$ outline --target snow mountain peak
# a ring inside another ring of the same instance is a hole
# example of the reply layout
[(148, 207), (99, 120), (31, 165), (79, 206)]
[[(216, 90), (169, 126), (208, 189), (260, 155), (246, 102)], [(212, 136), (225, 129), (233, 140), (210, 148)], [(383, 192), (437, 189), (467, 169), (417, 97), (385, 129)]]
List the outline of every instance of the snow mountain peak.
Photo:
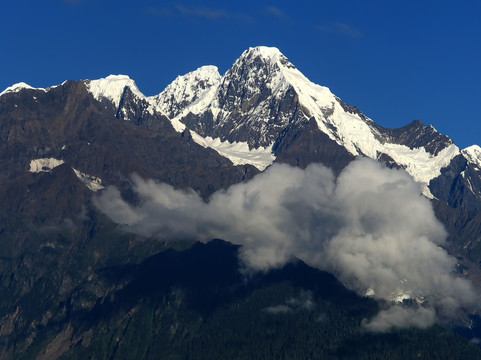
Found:
[(476, 168), (481, 170), (481, 147), (477, 145), (472, 145), (462, 150), (462, 153), (467, 160), (476, 167)]
[(109, 75), (109, 76), (95, 80), (86, 80), (85, 83), (89, 91), (97, 101), (101, 101), (105, 98), (115, 105), (116, 110), (119, 106), (120, 102), (125, 89), (127, 86), (136, 95), (141, 98), (145, 97), (140, 91), (134, 81), (128, 75)]
[(221, 77), (217, 67), (212, 65), (207, 65), (199, 68), (182, 76), (179, 76), (158, 95), (149, 97), (149, 101), (155, 105), (159, 109), (170, 118), (177, 116), (187, 105), (192, 104), (203, 97), (204, 93), (215, 87), (220, 83)]
[(36, 90), (46, 90), (42, 88), (35, 88), (24, 82), (18, 82), (20, 83), (13, 84), (13, 85), (8, 87), (3, 91), (0, 93), (0, 97), (1, 96), (8, 93), (15, 93), (25, 89)]
[(272, 64), (276, 64), (279, 60), (284, 63), (288, 60), (281, 52), (278, 48), (274, 47), (260, 46), (255, 47), (251, 47), (243, 52), (237, 61), (251, 61), (255, 59), (261, 59), (265, 62), (268, 62)]
[(171, 120), (177, 129), (182, 130), (186, 127), (197, 135), (206, 138), (217, 139), (222, 142), (247, 144), (250, 151), (257, 149), (272, 149), (274, 156), (279, 143), (285, 136), (287, 131), (302, 131), (304, 124), (314, 121), (318, 129), (353, 156), (361, 155), (394, 164), (405, 169), (418, 181), (423, 185), (423, 192), (428, 196), (432, 196), (427, 187), (431, 179), (439, 175), (441, 168), (448, 165), (460, 152), (448, 137), (438, 133), (434, 128), (415, 121), (408, 126), (400, 129), (386, 129), (378, 125), (354, 107), (345, 104), (326, 87), (311, 82), (276, 48), (261, 46), (250, 48), (243, 52), (221, 79), (218, 84), (200, 92), (193, 102), (177, 107)]

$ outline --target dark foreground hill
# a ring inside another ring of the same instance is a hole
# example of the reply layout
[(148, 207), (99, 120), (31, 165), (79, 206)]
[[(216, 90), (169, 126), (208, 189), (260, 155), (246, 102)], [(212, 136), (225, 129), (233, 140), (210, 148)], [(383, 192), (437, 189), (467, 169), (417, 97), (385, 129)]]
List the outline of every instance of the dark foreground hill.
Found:
[[(215, 240), (207, 244), (196, 244), (188, 250), (167, 250), (146, 259), (137, 265), (105, 267), (97, 271), (99, 277), (110, 289), (109, 294), (96, 300), (94, 305), (88, 308), (75, 308), (72, 298), (59, 306), (65, 309), (65, 317), (39, 327), (36, 342), (50, 344), (42, 349), (36, 346), (18, 353), (18, 358), (62, 359), (276, 359), (404, 359), (413, 357), (424, 359), (477, 359), (481, 354), (481, 350), (451, 331), (435, 326), (425, 330), (400, 330), (385, 334), (374, 334), (363, 331), (362, 322), (377, 312), (380, 305), (367, 298), (362, 298), (346, 289), (330, 274), (313, 269), (300, 262), (290, 264), (281, 269), (247, 279), (238, 272), (237, 247), (219, 240)], [(19, 340), (17, 351), (24, 345)]]

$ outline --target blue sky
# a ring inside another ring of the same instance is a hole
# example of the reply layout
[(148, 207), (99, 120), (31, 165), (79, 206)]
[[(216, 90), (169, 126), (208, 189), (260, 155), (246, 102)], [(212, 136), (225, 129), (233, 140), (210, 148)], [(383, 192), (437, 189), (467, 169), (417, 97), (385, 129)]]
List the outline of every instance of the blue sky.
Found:
[(264, 45), (278, 47), (311, 81), (328, 87), (346, 102), (356, 106), (379, 124), (388, 127), (400, 127), (417, 118), (448, 135), (461, 147), (481, 143), (481, 0), (396, 1), (375, 0), (297, 1), (173, 1), (139, 0), (135, 1), (79, 0), (17, 0), (1, 2), (0, 9), (0, 84), (1, 90), (17, 82), (24, 81), (35, 87), (46, 87), (71, 79), (97, 78), (120, 73), (131, 76), (145, 95), (160, 93), (175, 77), (205, 65), (217, 65), (221, 73), (225, 72), (242, 52), (250, 46)]

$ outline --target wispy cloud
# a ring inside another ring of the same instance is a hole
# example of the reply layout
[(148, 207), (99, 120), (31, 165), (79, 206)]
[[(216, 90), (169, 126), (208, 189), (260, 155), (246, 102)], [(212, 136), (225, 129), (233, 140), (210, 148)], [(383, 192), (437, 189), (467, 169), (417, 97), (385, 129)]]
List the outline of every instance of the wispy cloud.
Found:
[(305, 310), (309, 311), (313, 309), (315, 305), (314, 304), (312, 293), (308, 291), (302, 291), (299, 296), (300, 297), (295, 298), (291, 298), (286, 301), (286, 303), (268, 307), (261, 310), (268, 312), (272, 314), (277, 314), (294, 313)]
[(190, 16), (194, 16), (208, 19), (213, 20), (225, 17), (227, 16), (227, 12), (221, 9), (216, 9), (204, 7), (188, 7), (183, 5), (177, 4), (176, 8), (181, 14)]
[(240, 12), (236, 12), (230, 11), (223, 9), (218, 8), (200, 7), (193, 7), (187, 6), (180, 4), (176, 4), (175, 7), (178, 12), (184, 16), (188, 16), (201, 18), (209, 20), (214, 20), (227, 19), (240, 21), (247, 22), (253, 22), (254, 18), (248, 14)]
[(277, 315), (278, 314), (283, 314), (291, 312), (292, 310), (289, 306), (285, 305), (277, 305), (275, 306), (271, 306), (263, 309), (263, 311), (265, 311), (269, 313)]
[(278, 19), (285, 20), (289, 19), (289, 17), (284, 11), (279, 8), (275, 6), (269, 6), (265, 8), (265, 11), (269, 14), (278, 18)]
[(363, 33), (359, 30), (355, 28), (348, 24), (340, 22), (334, 22), (327, 25), (320, 25), (316, 26), (317, 29), (322, 32), (327, 33), (334, 33), (339, 34), (355, 39), (359, 38), (363, 36)]

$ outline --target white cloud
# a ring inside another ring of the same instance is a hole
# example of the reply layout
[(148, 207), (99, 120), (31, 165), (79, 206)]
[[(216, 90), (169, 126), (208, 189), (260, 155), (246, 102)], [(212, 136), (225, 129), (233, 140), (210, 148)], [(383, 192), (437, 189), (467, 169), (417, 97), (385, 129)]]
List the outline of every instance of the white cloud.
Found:
[(179, 13), (184, 16), (188, 16), (206, 19), (209, 20), (217, 20), (221, 19), (234, 20), (244, 22), (253, 22), (254, 18), (246, 13), (238, 12), (234, 12), (223, 9), (217, 8), (211, 8), (202, 6), (200, 7), (195, 7), (187, 6), (177, 3), (175, 7)]
[(289, 17), (283, 10), (278, 7), (274, 6), (267, 6), (265, 9), (266, 12), (271, 15), (278, 18), (278, 19), (285, 20), (289, 19)]
[(208, 19), (212, 20), (221, 18), (227, 16), (227, 12), (221, 9), (216, 9), (204, 7), (188, 7), (177, 3), (176, 7), (179, 12), (184, 15), (191, 15)]
[[(117, 189), (111, 188), (95, 199), (96, 205), (116, 222), (122, 224), (129, 232), (172, 238), (193, 238), (204, 241), (217, 237), (242, 245), (241, 256), (247, 271), (263, 271), (282, 266), (294, 258), (299, 258), (311, 266), (334, 273), (345, 285), (363, 295), (368, 293), (378, 299), (395, 300), (410, 297), (426, 304), (417, 310), (396, 306), (381, 312), (365, 326), (372, 330), (383, 330), (393, 326), (428, 326), (435, 321), (435, 312), (447, 317), (454, 317), (460, 311), (476, 304), (477, 296), (470, 282), (454, 276), (452, 271), (456, 261), (439, 246), (444, 244), (446, 233), (435, 217), (429, 201), (420, 195), (421, 189), (405, 171), (388, 169), (370, 159), (358, 159), (350, 164), (336, 179), (331, 171), (322, 165), (314, 164), (303, 170), (285, 165), (274, 165), (248, 182), (231, 186), (226, 190), (214, 193), (206, 204), (193, 190), (179, 191), (167, 185), (134, 177), (135, 190), (142, 200), (141, 205), (134, 207), (122, 200)], [(415, 311), (416, 321), (407, 320)]]
[(395, 305), (385, 310), (381, 310), (372, 320), (364, 324), (367, 330), (375, 332), (382, 332), (394, 328), (403, 328), (410, 327), (425, 328), (434, 323), (436, 319), (435, 309), (431, 307), (429, 308), (422, 307), (416, 308), (409, 308), (398, 305)]
[(327, 25), (320, 25), (316, 27), (319, 31), (326, 33), (331, 33), (343, 35), (351, 38), (355, 39), (359, 38), (363, 36), (363, 33), (359, 30), (355, 28), (348, 24), (340, 22), (333, 22)]

